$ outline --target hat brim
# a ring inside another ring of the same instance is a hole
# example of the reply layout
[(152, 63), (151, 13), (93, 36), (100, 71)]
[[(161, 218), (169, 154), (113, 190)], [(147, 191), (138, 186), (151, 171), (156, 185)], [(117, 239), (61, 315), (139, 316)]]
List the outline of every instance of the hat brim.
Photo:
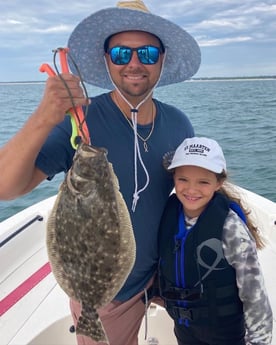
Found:
[[(166, 50), (166, 59), (162, 75), (160, 80), (158, 86), (162, 86), (171, 84), (181, 82), (190, 78), (197, 72), (201, 61), (201, 56), (199, 47), (194, 38), (179, 26), (159, 16), (153, 14), (140, 11), (123, 8), (108, 8), (99, 11), (91, 15), (78, 24), (69, 38), (68, 45), (70, 52), (78, 67), (85, 82), (106, 89), (114, 89), (107, 72), (104, 61), (104, 41), (110, 36), (120, 32), (134, 30), (148, 32), (160, 38)], [(76, 73), (76, 69), (72, 62), (69, 61), (70, 67), (73, 73)]]
[(223, 172), (223, 169), (226, 173), (226, 167), (225, 169), (220, 168), (222, 167), (217, 165), (209, 161), (207, 163), (206, 159), (202, 159), (202, 160), (198, 157), (197, 156), (196, 160), (193, 158), (188, 159), (190, 158), (185, 157), (185, 159), (172, 161), (172, 162), (167, 169), (168, 170), (170, 171), (179, 167), (186, 166), (194, 166), (202, 168), (210, 171), (214, 173), (218, 173), (219, 174)]

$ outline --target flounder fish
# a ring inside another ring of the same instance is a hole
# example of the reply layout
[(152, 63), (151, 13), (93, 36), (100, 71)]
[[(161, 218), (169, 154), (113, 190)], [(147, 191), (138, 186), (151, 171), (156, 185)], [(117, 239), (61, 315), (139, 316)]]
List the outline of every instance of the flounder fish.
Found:
[(82, 306), (82, 312), (77, 324), (76, 332), (90, 337), (94, 340), (108, 343), (108, 339), (101, 323), (97, 310), (111, 301), (123, 285), (133, 266), (135, 260), (136, 248), (132, 225), (127, 207), (119, 189), (119, 183), (112, 166), (107, 159), (107, 150), (82, 143), (78, 147), (73, 159), (73, 163), (61, 186), (47, 225), (47, 251), (53, 273), (58, 283), (68, 296), (80, 302)]

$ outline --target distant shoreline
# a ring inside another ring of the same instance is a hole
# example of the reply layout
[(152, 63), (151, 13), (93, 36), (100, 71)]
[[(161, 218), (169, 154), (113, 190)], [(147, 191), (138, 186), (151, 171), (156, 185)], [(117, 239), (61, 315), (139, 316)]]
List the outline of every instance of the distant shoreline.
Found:
[[(188, 80), (186, 81), (233, 81), (238, 80), (236, 81), (245, 80), (274, 80), (276, 79), (276, 75), (272, 75), (274, 76), (254, 76), (234, 77), (195, 77)], [(44, 81), (0, 81), (0, 84), (43, 84), (46, 82)]]
[(0, 84), (10, 84), (8, 85), (13, 84), (43, 84), (46, 82), (44, 81), (0, 81)]
[(276, 79), (276, 75), (272, 76), (253, 76), (235, 77), (207, 77), (199, 78), (201, 77), (191, 78), (191, 80), (198, 81), (210, 81), (215, 80), (213, 81), (226, 80), (267, 80)]

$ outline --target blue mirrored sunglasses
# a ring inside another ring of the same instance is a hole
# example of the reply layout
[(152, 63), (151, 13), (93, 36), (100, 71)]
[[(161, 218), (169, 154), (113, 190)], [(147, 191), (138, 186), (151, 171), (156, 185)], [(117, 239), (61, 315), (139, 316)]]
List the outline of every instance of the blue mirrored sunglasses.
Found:
[(117, 65), (125, 65), (129, 63), (132, 57), (133, 53), (134, 50), (135, 52), (136, 50), (139, 61), (143, 64), (148, 65), (156, 64), (158, 61), (161, 50), (160, 48), (154, 46), (146, 45), (147, 46), (136, 47), (138, 48), (133, 48), (122, 46), (115, 46), (107, 50), (107, 52), (110, 56), (112, 62)]

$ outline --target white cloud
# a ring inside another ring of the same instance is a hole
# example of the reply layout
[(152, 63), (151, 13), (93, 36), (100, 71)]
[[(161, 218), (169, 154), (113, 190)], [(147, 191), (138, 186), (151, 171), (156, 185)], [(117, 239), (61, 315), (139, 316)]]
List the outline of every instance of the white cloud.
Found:
[[(18, 25), (22, 24), (22, 22), (17, 20), (11, 19), (7, 19), (5, 24), (5, 21), (1, 22), (4, 24), (10, 25), (8, 24), (14, 25)], [(2, 26), (4, 26), (3, 24)]]
[(234, 38), (229, 38), (213, 39), (209, 39), (199, 38), (198, 41), (200, 47), (211, 47), (220, 46), (232, 43), (238, 43), (243, 42), (250, 41), (253, 39), (250, 37), (232, 37)]
[(249, 23), (248, 18), (244, 17), (237, 17), (235, 18), (227, 18), (219, 19), (205, 20), (194, 26), (198, 30), (204, 30), (208, 29), (212, 30), (223, 29), (229, 29), (237, 31), (241, 30), (248, 29), (249, 24), (251, 27), (260, 23), (260, 19), (255, 18), (253, 23), (252, 19)]
[(47, 34), (50, 33), (71, 33), (74, 27), (70, 25), (60, 24), (60, 25), (49, 27), (41, 29), (35, 29), (34, 31), (37, 33)]

